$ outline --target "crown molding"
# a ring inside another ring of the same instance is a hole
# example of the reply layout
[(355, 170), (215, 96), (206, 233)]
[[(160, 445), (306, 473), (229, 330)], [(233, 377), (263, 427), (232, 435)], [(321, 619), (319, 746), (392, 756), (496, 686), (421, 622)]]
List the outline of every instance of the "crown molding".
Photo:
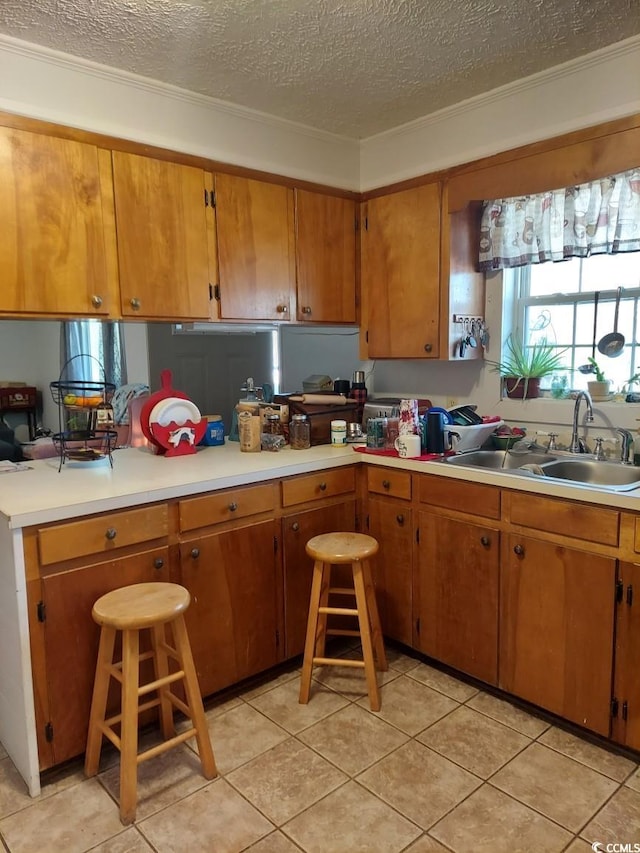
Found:
[(333, 133), (257, 110), (240, 106), (230, 102), (203, 95), (146, 77), (118, 69), (5, 35), (0, 34), (0, 50), (67, 70), (137, 89), (147, 93), (192, 104), (200, 108), (218, 111), (235, 118), (269, 126), (321, 141), (359, 144), (356, 138)]
[(640, 34), (573, 60), (569, 61), (457, 103), (419, 118), (361, 140), (361, 149), (372, 143), (391, 140), (450, 120), (460, 115), (484, 108), (488, 105), (499, 102), (563, 78), (567, 78), (594, 66), (603, 65), (618, 57), (636, 54), (640, 51)]

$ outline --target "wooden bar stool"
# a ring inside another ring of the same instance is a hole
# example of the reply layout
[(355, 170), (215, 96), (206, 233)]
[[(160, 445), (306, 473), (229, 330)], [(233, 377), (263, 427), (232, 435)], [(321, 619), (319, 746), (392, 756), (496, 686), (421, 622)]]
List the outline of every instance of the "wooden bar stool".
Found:
[[(315, 560), (304, 654), (299, 702), (306, 705), (309, 699), (313, 665), (338, 665), (364, 668), (371, 709), (377, 712), (380, 708), (380, 698), (376, 675), (376, 661), (378, 669), (387, 671), (387, 665), (369, 560), (378, 550), (378, 542), (373, 537), (359, 533), (341, 532), (315, 536), (306, 543), (306, 553)], [(358, 660), (325, 657), (326, 635), (358, 636), (361, 640), (364, 659)], [(338, 564), (351, 564), (354, 587), (331, 587), (331, 566)], [(359, 630), (327, 628), (328, 615), (353, 616), (358, 618)], [(355, 596), (356, 607), (329, 606), (329, 595)]]
[[(171, 583), (141, 583), (120, 588), (106, 594), (95, 602), (91, 615), (101, 628), (85, 760), (85, 775), (92, 776), (98, 772), (103, 734), (120, 750), (120, 817), (123, 824), (130, 824), (135, 818), (137, 799), (137, 765), (191, 738), (196, 737), (204, 777), (212, 780), (217, 774), (216, 767), (183, 614), (190, 604), (190, 594), (184, 587)], [(159, 706), (164, 742), (138, 754), (138, 713)], [(105, 720), (110, 677), (121, 683), (121, 713)], [(153, 660), (155, 679), (140, 686), (139, 662), (147, 659)], [(191, 727), (176, 735), (173, 716), (173, 707), (183, 712), (191, 720)], [(139, 654), (139, 631), (150, 629), (151, 651)], [(113, 654), (117, 631), (122, 631), (122, 660), (114, 663)], [(170, 685), (183, 680), (187, 704), (172, 692)], [(139, 697), (156, 692), (156, 698), (139, 704)], [(170, 672), (169, 657), (177, 661), (178, 669)], [(167, 625), (171, 631), (174, 647), (167, 640)], [(114, 726), (120, 723), (120, 735), (116, 734)]]

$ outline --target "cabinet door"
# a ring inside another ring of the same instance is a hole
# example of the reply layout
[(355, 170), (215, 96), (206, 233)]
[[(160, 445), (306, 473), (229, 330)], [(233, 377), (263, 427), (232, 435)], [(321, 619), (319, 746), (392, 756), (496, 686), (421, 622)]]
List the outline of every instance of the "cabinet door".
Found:
[(419, 557), (416, 610), (420, 621), (418, 648), (429, 656), (491, 684), (497, 682), (499, 564), (500, 552), (499, 532), (491, 527), (453, 519), (422, 510), (419, 514)]
[(412, 571), (413, 531), (411, 506), (405, 502), (370, 497), (368, 505), (368, 532), (379, 541), (379, 551), (372, 560), (372, 564), (378, 607), (384, 635), (408, 646), (412, 646)]
[(289, 320), (294, 289), (295, 262), (293, 218), (293, 190), (274, 184), (227, 175), (217, 174), (215, 178), (217, 236), (219, 268), (219, 315), (221, 319)]
[(616, 623), (616, 643), (614, 693), (618, 707), (617, 715), (613, 721), (613, 738), (632, 749), (640, 750), (640, 679), (637, 674), (640, 661), (640, 565), (629, 563), (621, 563), (619, 567), (619, 582), (621, 586), (621, 595), (617, 606)]
[(206, 536), (180, 545), (182, 584), (191, 592), (192, 604), (185, 616), (202, 695), (210, 694), (275, 665), (278, 661), (278, 598), (280, 593), (275, 545), (276, 535), (276, 521), (268, 521)]
[(506, 538), (501, 567), (500, 688), (606, 737), (609, 733), (613, 654), (615, 559), (512, 534)]
[(288, 515), (282, 519), (283, 529), (285, 640), (285, 654), (288, 659), (304, 652), (304, 647), (311, 589), (313, 562), (306, 553), (305, 546), (308, 540), (317, 535), (338, 531), (354, 531), (356, 522), (355, 500), (349, 500), (344, 503), (327, 506)]
[(355, 228), (355, 201), (296, 189), (295, 196), (297, 294), (297, 320), (319, 322), (356, 323), (355, 266), (356, 233)]
[(366, 205), (365, 228), (362, 234), (362, 282), (366, 291), (367, 317), (362, 323), (368, 334), (368, 356), (374, 358), (437, 358), (439, 354), (440, 270), (440, 226), (441, 186), (435, 183), (370, 200)]
[(206, 204), (205, 190), (213, 188), (202, 169), (117, 151), (112, 153), (122, 313), (126, 317), (177, 319), (208, 319), (210, 312), (210, 283), (215, 283), (215, 258), (211, 258), (212, 276), (210, 270), (207, 217), (212, 217), (212, 208)]
[(19, 314), (108, 316), (116, 280), (109, 274), (105, 232), (109, 210), (110, 175), (105, 173), (101, 152), (93, 145), (7, 128), (0, 128), (0, 267), (2, 271), (2, 285), (0, 289), (0, 311)]
[(43, 599), (45, 616), (44, 629), (49, 715), (53, 736), (50, 759), (41, 755), (41, 769), (57, 764), (82, 753), (85, 749), (99, 638), (99, 627), (93, 620), (91, 614), (93, 605), (99, 597), (116, 588), (136, 583), (169, 580), (168, 548), (162, 547), (131, 556), (46, 576), (42, 580)]

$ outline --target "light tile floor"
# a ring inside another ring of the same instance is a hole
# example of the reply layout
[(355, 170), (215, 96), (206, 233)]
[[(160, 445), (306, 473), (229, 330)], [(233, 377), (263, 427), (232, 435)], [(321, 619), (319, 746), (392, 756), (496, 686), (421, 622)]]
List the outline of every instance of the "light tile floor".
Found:
[(196, 752), (187, 744), (140, 765), (136, 824), (124, 829), (118, 818), (118, 764), (115, 752), (106, 752), (98, 778), (86, 780), (79, 762), (45, 784), (40, 798), (31, 799), (6, 753), (0, 748), (0, 842), (9, 853), (192, 853), (300, 853), (519, 853), (588, 853), (596, 841), (603, 845), (640, 843), (640, 771), (636, 763), (590, 743), (404, 654), (388, 649), (390, 669), (381, 676), (382, 710), (376, 714), (370, 712), (362, 673), (354, 668), (317, 670), (309, 705), (298, 705), (299, 668), (281, 672), (268, 681), (211, 705), (207, 714), (220, 776), (209, 783), (201, 776)]

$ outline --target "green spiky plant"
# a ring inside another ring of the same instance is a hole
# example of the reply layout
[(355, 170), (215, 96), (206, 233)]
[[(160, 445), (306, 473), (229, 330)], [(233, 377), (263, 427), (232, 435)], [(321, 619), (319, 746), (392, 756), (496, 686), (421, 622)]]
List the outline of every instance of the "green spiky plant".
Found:
[(545, 338), (527, 347), (517, 338), (510, 334), (505, 341), (502, 359), (498, 361), (487, 361), (492, 367), (493, 371), (498, 373), (505, 378), (513, 378), (517, 381), (511, 386), (509, 393), (513, 392), (520, 384), (524, 382), (524, 397), (527, 396), (529, 380), (542, 378), (565, 369), (564, 358), (567, 348), (558, 350), (557, 345), (549, 344)]

